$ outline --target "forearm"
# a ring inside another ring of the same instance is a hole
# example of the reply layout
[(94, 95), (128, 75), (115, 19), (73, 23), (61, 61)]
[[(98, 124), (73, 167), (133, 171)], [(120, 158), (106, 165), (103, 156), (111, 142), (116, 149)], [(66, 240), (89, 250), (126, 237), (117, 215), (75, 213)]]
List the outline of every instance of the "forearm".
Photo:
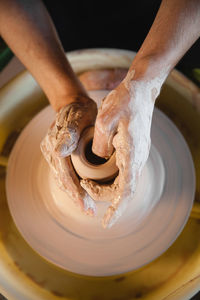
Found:
[(32, 74), (41, 86), (55, 110), (56, 110), (70, 102), (74, 95), (74, 99), (80, 95), (86, 95), (85, 91), (72, 70), (71, 66), (67, 60), (53, 24), (43, 3), (39, 0), (0, 0), (0, 33), (4, 39), (16, 55)]
[(169, 73), (186, 52), (198, 38), (200, 35), (200, 0), (163, 0), (157, 15), (151, 28), (143, 44), (135, 58), (130, 69), (135, 71), (134, 79), (145, 77), (149, 79), (157, 77), (163, 82)]

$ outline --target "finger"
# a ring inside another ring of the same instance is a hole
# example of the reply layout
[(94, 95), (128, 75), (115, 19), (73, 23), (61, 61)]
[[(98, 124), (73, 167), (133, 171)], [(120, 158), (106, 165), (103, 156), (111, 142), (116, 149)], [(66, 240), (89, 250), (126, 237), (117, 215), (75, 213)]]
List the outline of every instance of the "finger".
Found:
[(62, 157), (66, 157), (70, 155), (76, 148), (80, 137), (80, 133), (78, 129), (76, 128), (69, 128), (69, 127), (64, 130), (63, 129), (61, 135), (60, 133), (60, 137), (57, 141), (55, 148), (55, 152), (58, 156)]
[(91, 100), (89, 105), (84, 104), (80, 103), (73, 103), (62, 109), (58, 114), (56, 125), (57, 130), (55, 151), (60, 157), (64, 157), (68, 156), (76, 149), (81, 133), (83, 129), (93, 124), (95, 120), (96, 116), (96, 104)]
[(94, 202), (86, 192), (82, 189), (80, 185), (79, 180), (72, 166), (70, 158), (61, 158), (57, 156), (53, 150), (53, 142), (51, 139), (51, 135), (47, 134), (41, 143), (40, 147), (43, 155), (50, 167), (53, 172), (54, 177), (59, 188), (66, 192), (80, 209), (86, 213), (86, 214), (93, 215), (96, 213), (96, 207)]
[(117, 179), (118, 189), (116, 194), (105, 214), (102, 223), (103, 227), (107, 227), (109, 228), (114, 225), (117, 221), (122, 215), (126, 209), (129, 202), (135, 190), (135, 183), (134, 176), (131, 171), (132, 167), (131, 162), (131, 151), (133, 148), (132, 144), (128, 130), (128, 124), (126, 120), (120, 121), (118, 131), (113, 140), (113, 144), (116, 150), (116, 164), (119, 169), (119, 174)]
[(82, 117), (82, 112), (80, 109), (79, 105), (75, 104), (71, 104), (67, 106), (63, 108), (62, 108), (58, 114), (56, 121), (56, 126), (57, 130), (56, 139), (55, 151), (60, 157), (64, 157), (68, 156), (76, 149), (78, 141), (80, 137), (80, 134), (78, 126), (78, 122), (80, 122)]
[(84, 189), (92, 198), (92, 199), (96, 201), (107, 202), (112, 202), (113, 199), (115, 194), (117, 193), (117, 185), (115, 184), (107, 185), (109, 184), (100, 184), (94, 181), (87, 179), (82, 179), (80, 182), (80, 184)]
[(54, 163), (56, 166), (56, 175), (58, 182), (59, 186), (70, 196), (75, 203), (75, 204), (81, 208), (81, 210), (93, 216), (96, 212), (96, 208), (95, 204), (93, 200), (85, 191), (80, 185), (79, 180), (77, 176), (74, 171), (71, 161), (72, 160), (68, 157), (66, 158), (54, 157), (55, 162)]
[(117, 205), (116, 199), (118, 199), (119, 195), (119, 191), (118, 180), (115, 180), (114, 184), (108, 185), (101, 185), (93, 181), (87, 179), (83, 179), (80, 183), (81, 185), (87, 192), (95, 201), (110, 202), (111, 202), (111, 204), (107, 210), (102, 221), (102, 225), (104, 228), (109, 227), (110, 227), (115, 223), (118, 218), (118, 216), (116, 219), (117, 206), (116, 208), (114, 203), (116, 203)]
[(83, 198), (84, 208), (84, 212), (89, 215), (92, 216), (96, 215), (96, 207), (95, 203), (88, 193), (86, 191)]
[(92, 149), (95, 154), (101, 157), (110, 157), (113, 152), (113, 148), (112, 141), (117, 129), (117, 125), (119, 116), (117, 110), (116, 104), (114, 100), (115, 91), (112, 91), (108, 96), (103, 102), (102, 106), (99, 111), (96, 120), (94, 133), (93, 144)]
[[(119, 185), (118, 188), (118, 193), (112, 201), (112, 203), (108, 208), (103, 218), (102, 222), (102, 226), (105, 228), (109, 228), (113, 226), (124, 213), (128, 207), (129, 203), (133, 197), (135, 192), (136, 186), (138, 179), (138, 172), (135, 172), (134, 176), (132, 177), (132, 181), (131, 186), (128, 184), (123, 184), (123, 187)], [(121, 181), (119, 177), (119, 182)]]
[(41, 142), (40, 144), (40, 148), (44, 158), (45, 158), (47, 162), (53, 171), (56, 172), (55, 163), (54, 165), (54, 160), (52, 159), (53, 145), (51, 140), (51, 136), (48, 132), (47, 134)]

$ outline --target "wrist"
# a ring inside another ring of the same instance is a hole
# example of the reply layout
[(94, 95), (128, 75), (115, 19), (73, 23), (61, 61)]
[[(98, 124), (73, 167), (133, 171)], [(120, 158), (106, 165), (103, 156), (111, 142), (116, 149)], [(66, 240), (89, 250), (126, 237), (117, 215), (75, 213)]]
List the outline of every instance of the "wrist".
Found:
[(172, 68), (171, 65), (166, 63), (166, 61), (157, 55), (154, 55), (142, 56), (138, 53), (133, 61), (128, 73), (132, 74), (131, 79), (135, 81), (141, 81), (145, 82), (153, 81), (157, 81), (157, 84), (161, 87), (164, 82), (169, 74)]
[(66, 106), (72, 103), (83, 103), (83, 104), (88, 102), (90, 98), (88, 97), (86, 93), (82, 93), (76, 92), (77, 93), (62, 95), (62, 96), (60, 95), (51, 99), (49, 99), (49, 101), (51, 105), (55, 111), (59, 111), (62, 107)]
[(46, 93), (50, 103), (52, 105), (53, 109), (57, 111), (61, 108), (69, 104), (76, 102), (85, 102), (88, 97), (87, 93), (83, 86), (79, 81), (78, 79), (68, 78), (67, 79), (59, 82), (59, 83), (48, 89), (47, 93)]
[(127, 74), (122, 83), (126, 88), (128, 90), (131, 97), (134, 101), (134, 103), (139, 102), (141, 106), (141, 101), (146, 105), (145, 103), (150, 103), (154, 106), (155, 101), (159, 94), (163, 84), (168, 75), (170, 71), (170, 68), (163, 68), (161, 62), (152, 57), (139, 58), (137, 57), (133, 62)]

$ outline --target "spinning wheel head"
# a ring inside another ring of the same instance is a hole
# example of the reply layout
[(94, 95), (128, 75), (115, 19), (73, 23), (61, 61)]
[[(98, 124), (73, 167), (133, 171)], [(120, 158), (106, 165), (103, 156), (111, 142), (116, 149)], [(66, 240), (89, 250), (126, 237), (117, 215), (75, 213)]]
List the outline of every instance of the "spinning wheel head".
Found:
[[(39, 145), (55, 116), (51, 107), (47, 107), (38, 114), (27, 126), (22, 132), (13, 149), (10, 158), (7, 173), (6, 185), (8, 202), (11, 213), (18, 228), (29, 244), (41, 255), (56, 265), (73, 272), (87, 275), (102, 276), (117, 274), (125, 272), (141, 267), (160, 255), (173, 243), (182, 230), (189, 216), (193, 202), (195, 187), (194, 167), (190, 152), (184, 138), (172, 122), (159, 110), (155, 109), (153, 118), (151, 134), (152, 144), (149, 158), (142, 173), (134, 198), (130, 200), (130, 204), (124, 214), (114, 226), (107, 230), (101, 228), (101, 219), (108, 203), (97, 203), (98, 213), (95, 219), (82, 215), (72, 201), (65, 193), (59, 190), (53, 178), (48, 166), (41, 153)], [(105, 91), (95, 91), (89, 95), (98, 102), (106, 95)]]

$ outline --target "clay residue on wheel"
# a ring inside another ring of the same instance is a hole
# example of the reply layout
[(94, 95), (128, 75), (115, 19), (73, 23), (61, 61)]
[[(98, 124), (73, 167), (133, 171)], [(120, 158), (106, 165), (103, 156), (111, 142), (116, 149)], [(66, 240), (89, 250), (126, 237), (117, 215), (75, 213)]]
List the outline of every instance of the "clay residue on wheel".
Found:
[(120, 82), (124, 79), (127, 73), (128, 69), (122, 68), (117, 68), (115, 69), (94, 70), (87, 71), (79, 75), (79, 78), (82, 83), (86, 89), (87, 90), (111, 90), (118, 86)]

